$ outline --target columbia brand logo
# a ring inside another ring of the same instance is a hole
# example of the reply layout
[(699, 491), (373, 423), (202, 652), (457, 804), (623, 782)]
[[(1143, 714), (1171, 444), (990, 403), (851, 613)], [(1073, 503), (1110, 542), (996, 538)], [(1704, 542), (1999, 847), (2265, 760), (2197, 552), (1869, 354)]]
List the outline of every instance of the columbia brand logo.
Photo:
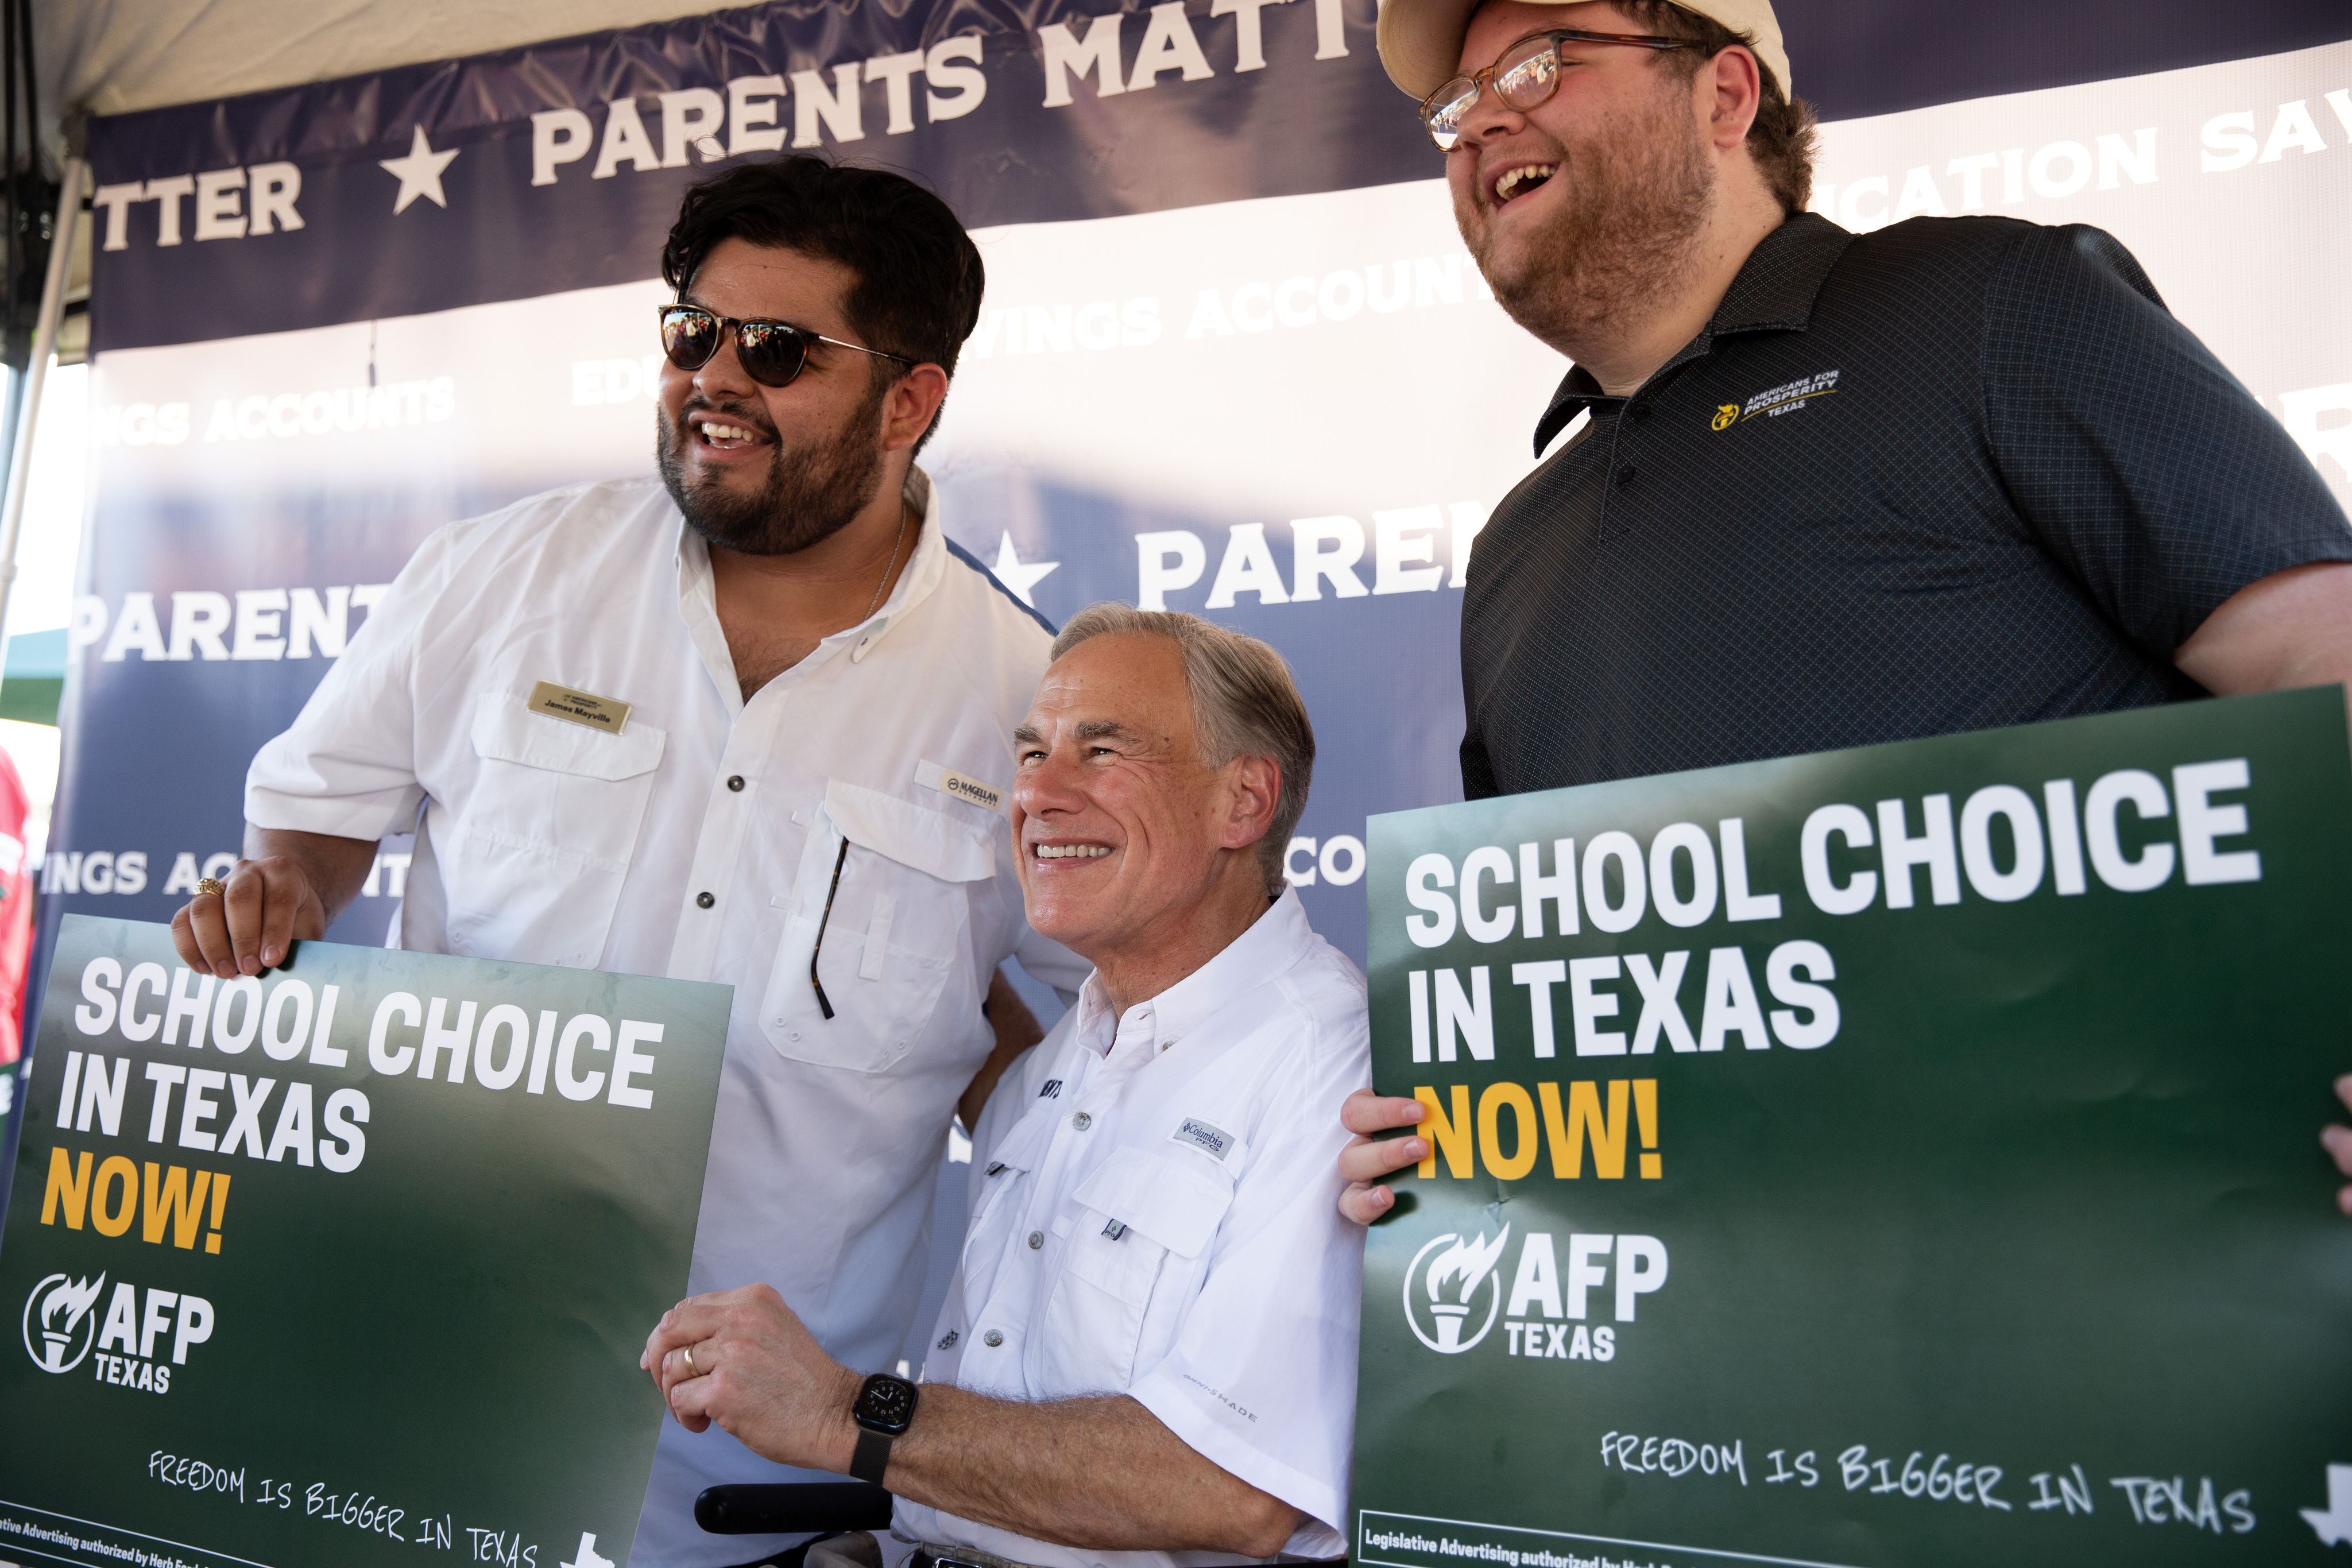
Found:
[(951, 1348), (960, 1339), (960, 1331), (951, 1330), (937, 1342), (936, 1348), (942, 1351)]
[(1226, 1156), (1234, 1140), (1231, 1134), (1203, 1121), (1189, 1117), (1183, 1120), (1172, 1136), (1174, 1141), (1190, 1145), (1222, 1161)]
[(991, 1163), (985, 1173), (986, 1176), (992, 1178), (997, 1176), (1008, 1168), (1004, 1162), (999, 1161)]
[(1122, 1239), (1129, 1227), (1123, 1222), (1114, 1219), (1107, 1223), (1101, 1233), (1103, 1237), (1115, 1240)]
[(1038, 1098), (1057, 1097), (1063, 1083), (1062, 1080), (1047, 1080), (1041, 1088)]

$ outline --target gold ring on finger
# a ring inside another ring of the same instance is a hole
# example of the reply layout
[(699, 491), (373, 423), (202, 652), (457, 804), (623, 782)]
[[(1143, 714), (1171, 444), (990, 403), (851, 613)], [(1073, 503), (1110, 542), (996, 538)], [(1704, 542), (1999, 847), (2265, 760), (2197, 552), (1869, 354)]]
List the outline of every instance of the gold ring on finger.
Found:
[(205, 877), (199, 880), (195, 888), (195, 896), (225, 896), (226, 883), (218, 878)]
[(683, 1358), (691, 1375), (698, 1377), (703, 1375), (703, 1371), (696, 1364), (692, 1345), (688, 1345), (683, 1352)]

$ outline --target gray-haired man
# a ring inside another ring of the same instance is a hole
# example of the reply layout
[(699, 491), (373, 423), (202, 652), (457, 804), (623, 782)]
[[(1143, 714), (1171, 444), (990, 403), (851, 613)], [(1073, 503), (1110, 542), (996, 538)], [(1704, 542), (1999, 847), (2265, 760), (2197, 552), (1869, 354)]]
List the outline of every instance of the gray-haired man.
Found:
[(1307, 800), (1313, 735), (1288, 672), (1269, 647), (1191, 617), (1103, 605), (1069, 622), (1017, 740), (1013, 827), (1031, 925), (1095, 964), (1077, 1007), (994, 1092), (975, 1134), (975, 1209), (961, 1270), (934, 1335), (925, 1387), (856, 1374), (825, 1357), (775, 1293), (763, 1287), (691, 1299), (664, 1317), (644, 1358), (681, 1422), (698, 1429), (714, 1421), (771, 1458), (882, 1480), (900, 1498), (894, 1531), (933, 1559), (1044, 1565), (1161, 1564), (1341, 1557), (1353, 1406), (1361, 1236), (1339, 1218), (1329, 1105), (1370, 1078), (1362, 977), (1308, 927), (1278, 860)]

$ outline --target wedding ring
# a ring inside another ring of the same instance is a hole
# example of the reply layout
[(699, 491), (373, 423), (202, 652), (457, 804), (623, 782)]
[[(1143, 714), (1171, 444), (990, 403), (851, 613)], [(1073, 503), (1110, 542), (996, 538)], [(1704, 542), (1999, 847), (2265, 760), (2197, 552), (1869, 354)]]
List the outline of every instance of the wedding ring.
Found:
[(704, 1375), (702, 1370), (696, 1364), (692, 1345), (688, 1345), (683, 1352), (683, 1358), (692, 1375), (698, 1377)]

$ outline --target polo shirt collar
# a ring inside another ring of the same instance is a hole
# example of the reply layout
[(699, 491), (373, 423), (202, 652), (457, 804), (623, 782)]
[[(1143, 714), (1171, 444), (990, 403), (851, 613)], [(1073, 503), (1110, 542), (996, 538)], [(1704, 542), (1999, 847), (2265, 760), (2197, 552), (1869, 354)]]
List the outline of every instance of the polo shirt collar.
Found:
[[(1786, 221), (1759, 242), (1738, 271), (1704, 329), (1650, 379), (1652, 382), (1678, 365), (1710, 351), (1716, 338), (1750, 331), (1803, 331), (1809, 325), (1811, 312), (1830, 270), (1854, 235), (1817, 213), (1804, 212)], [(1594, 403), (1628, 401), (1612, 397), (1582, 365), (1572, 365), (1536, 427), (1534, 448), (1537, 456), (1578, 413)]]
[(1108, 1056), (1116, 1044), (1146, 1040), (1160, 1045), (1173, 1044), (1229, 1004), (1298, 965), (1311, 951), (1316, 938), (1295, 890), (1286, 885), (1282, 894), (1249, 927), (1205, 964), (1157, 996), (1129, 1007), (1124, 1014), (1114, 1017), (1098, 973), (1089, 975), (1081, 988), (1075, 1035), (1078, 1043), (1099, 1058)]

